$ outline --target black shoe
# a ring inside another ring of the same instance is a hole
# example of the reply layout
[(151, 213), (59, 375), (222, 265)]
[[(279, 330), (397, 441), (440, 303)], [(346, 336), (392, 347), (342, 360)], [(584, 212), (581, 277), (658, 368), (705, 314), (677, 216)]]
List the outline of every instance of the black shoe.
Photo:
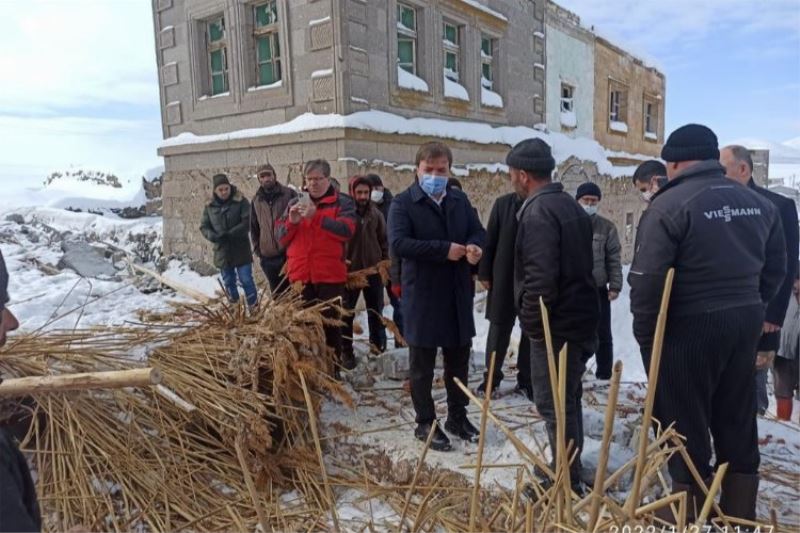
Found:
[(596, 370), (595, 375), (596, 379), (601, 380), (606, 380), (606, 381), (611, 379), (611, 373), (610, 371), (602, 370)]
[(356, 368), (357, 364), (356, 358), (353, 353), (348, 353), (342, 354), (341, 363), (342, 368), (346, 370), (352, 370)]
[(432, 424), (435, 424), (434, 434), (433, 435), (430, 446), (434, 451), (449, 451), (451, 448), (451, 443), (449, 439), (436, 422), (419, 423), (415, 430), (415, 437), (422, 442), (426, 442), (431, 429)]
[(445, 424), (445, 429), (450, 433), (465, 441), (472, 442), (478, 442), (480, 431), (472, 425), (465, 415), (464, 417), (448, 418)]
[(518, 383), (515, 387), (514, 391), (515, 393), (524, 395), (528, 400), (532, 402), (534, 401), (533, 390), (530, 385), (524, 385)]
[[(477, 388), (476, 391), (477, 395), (481, 398), (485, 398), (487, 384), (484, 380)], [(491, 398), (496, 400), (499, 396), (499, 388), (500, 384), (498, 383), (494, 385), (493, 384)]]

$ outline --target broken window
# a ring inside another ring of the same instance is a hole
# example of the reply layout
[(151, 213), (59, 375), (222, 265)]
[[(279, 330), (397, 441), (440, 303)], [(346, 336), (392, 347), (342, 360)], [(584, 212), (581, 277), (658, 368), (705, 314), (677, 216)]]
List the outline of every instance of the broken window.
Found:
[(561, 99), (560, 104), (561, 108), (561, 112), (572, 112), (574, 109), (574, 87), (565, 83), (561, 83)]
[(254, 39), (256, 50), (256, 78), (257, 86), (262, 86), (276, 84), (282, 80), (280, 39), (279, 41), (279, 20), (278, 15), (277, 0), (273, 0), (254, 6), (254, 18), (255, 22)]
[(496, 45), (496, 40), (484, 35), (481, 38), (481, 60), (482, 64), (481, 77), (481, 83), (484, 88), (492, 90), (494, 86), (494, 57)]
[(212, 96), (225, 93), (229, 91), (228, 80), (228, 65), (227, 46), (225, 26), (225, 20), (223, 16), (207, 21), (207, 28), (206, 35), (209, 66), (210, 82), (210, 91)]

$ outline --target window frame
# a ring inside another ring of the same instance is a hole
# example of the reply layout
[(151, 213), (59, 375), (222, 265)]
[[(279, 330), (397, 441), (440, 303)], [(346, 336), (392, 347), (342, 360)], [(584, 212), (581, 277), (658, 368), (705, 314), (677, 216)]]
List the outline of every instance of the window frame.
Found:
[[(655, 135), (657, 140), (659, 129), (659, 123), (660, 115), (659, 102), (645, 93), (643, 100), (643, 123), (642, 127), (645, 138), (647, 138), (648, 134)], [(648, 115), (648, 106), (652, 106), (652, 112)], [(648, 122), (651, 122), (652, 129), (648, 129)]]
[[(481, 63), (480, 74), (480, 86), (494, 92), (497, 92), (495, 88), (495, 75), (497, 55), (497, 47), (498, 39), (490, 34), (481, 32), (480, 37), (480, 47), (479, 47)], [(491, 54), (486, 54), (484, 47), (484, 41), (489, 41), (490, 50)], [(488, 66), (491, 78), (486, 78), (484, 75), (485, 67)], [(484, 82), (485, 79), (488, 83)]]
[[(228, 36), (227, 27), (225, 23), (225, 14), (223, 13), (216, 16), (205, 19), (202, 23), (204, 27), (204, 39), (206, 50), (206, 57), (208, 73), (206, 82), (207, 84), (207, 91), (203, 90), (204, 96), (212, 97), (216, 97), (230, 92), (230, 70), (228, 54)], [(217, 22), (221, 23), (222, 35), (219, 39), (213, 40), (211, 35), (212, 25)], [(222, 64), (222, 71), (215, 71), (213, 64), (213, 57), (216, 52), (221, 52)], [(222, 75), (223, 85), (223, 90), (216, 92), (214, 90), (214, 77)]]
[[(283, 69), (284, 65), (283, 52), (281, 45), (281, 15), (279, 2), (275, 0), (262, 1), (251, 5), (253, 20), (253, 54), (255, 73), (255, 88), (273, 85), (284, 80)], [(274, 18), (270, 23), (260, 26), (258, 19), (258, 9), (264, 6), (274, 6)], [(271, 65), (273, 75), (273, 79), (277, 70), (277, 78), (270, 83), (261, 83), (261, 70), (263, 65)], [(270, 52), (270, 60), (263, 60), (260, 56), (259, 42), (265, 38), (269, 40)], [(276, 47), (278, 51), (277, 58), (275, 53)]]
[[(629, 89), (628, 85), (621, 81), (609, 77), (607, 100), (608, 105), (606, 117), (608, 130), (613, 133), (625, 135), (630, 133), (629, 114)], [(625, 133), (611, 129), (611, 122), (620, 122), (626, 124), (629, 132)], [(614, 93), (619, 93), (615, 103), (614, 98)], [(616, 118), (613, 117), (616, 112)]]
[[(444, 77), (445, 77), (456, 83), (462, 84), (461, 79), (461, 59), (462, 25), (448, 19), (443, 19), (442, 24), (442, 29), (443, 33), (442, 37), (444, 66), (443, 65)], [(449, 26), (455, 30), (455, 42), (447, 40), (447, 29)], [(455, 57), (455, 70), (449, 69), (447, 62), (449, 54)], [(456, 75), (451, 78), (449, 70)]]
[[(399, 68), (402, 68), (413, 75), (420, 77), (418, 73), (419, 67), (418, 49), (419, 27), (418, 23), (419, 15), (419, 10), (415, 5), (402, 2), (397, 2), (396, 47), (397, 45), (396, 64)], [(411, 49), (412, 59), (410, 64), (412, 70), (408, 70), (404, 65), (410, 65), (407, 62), (401, 62), (400, 51), (400, 45), (401, 41), (406, 41), (411, 43)], [(414, 29), (409, 28), (402, 23), (402, 13), (404, 9), (414, 12)]]
[[(574, 112), (575, 86), (566, 82), (561, 81), (560, 106), (560, 112)], [(567, 97), (564, 96), (564, 89), (569, 89), (569, 96)], [(568, 100), (569, 105), (569, 109), (565, 109), (565, 101)]]

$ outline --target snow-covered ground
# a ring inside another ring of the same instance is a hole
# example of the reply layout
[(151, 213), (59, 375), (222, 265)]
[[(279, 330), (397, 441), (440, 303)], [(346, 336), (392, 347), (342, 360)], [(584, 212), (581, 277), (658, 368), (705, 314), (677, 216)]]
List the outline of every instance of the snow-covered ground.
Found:
[[(111, 244), (133, 256), (144, 254), (153, 260), (159, 256), (163, 221), (158, 217), (124, 220), (110, 214), (76, 213), (53, 207), (31, 207), (31, 200), (47, 196), (54, 203), (65, 197), (80, 197), (86, 191), (29, 191), (0, 203), (0, 246), (10, 269), (10, 307), (18, 316), (25, 331), (137, 322), (139, 310), (166, 311), (169, 301), (182, 298), (168, 289), (145, 293), (123, 267), (114, 278), (103, 280), (83, 278), (70, 270), (52, 271), (62, 256), (61, 246), (64, 239), (83, 238), (91, 242)], [(326, 435), (340, 434), (344, 429), (373, 432), (348, 439), (349, 443), (389, 457), (398, 470), (412, 472), (423, 446), (413, 438), (413, 410), (409, 395), (403, 391), (400, 382), (384, 379), (374, 364), (364, 364), (350, 377), (357, 406), (354, 411), (330, 401), (323, 408), (322, 421)], [(776, 421), (772, 413), (759, 420), (763, 478), (758, 512), (763, 518), (775, 507), (780, 523), (800, 523), (800, 513), (797, 507), (800, 489), (791, 490), (773, 482), (782, 477), (800, 481), (800, 403), (791, 424)], [(615, 357), (623, 361), (623, 383), (611, 447), (609, 470), (615, 470), (634, 455), (635, 434), (640, 424), (640, 410), (645, 393), (645, 373), (631, 332), (628, 287), (612, 305)], [(544, 427), (531, 402), (513, 393), (516, 357), (511, 355), (507, 361), (499, 398), (492, 403), (494, 411), (529, 447), (546, 455)], [(589, 480), (599, 456), (608, 384), (594, 379), (594, 364), (590, 361), (584, 381), (585, 426), (586, 438), (583, 460)], [(341, 517), (356, 523), (371, 515), (377, 520), (396, 520), (396, 515), (383, 501), (364, 499), (362, 492), (351, 490), (337, 494)], [(429, 466), (453, 471), (471, 481), (475, 470), (463, 466), (473, 464), (477, 445), (457, 443), (451, 453), (430, 452), (427, 461)], [(495, 426), (489, 423), (484, 463), (511, 465), (523, 462), (512, 445)], [(216, 277), (202, 277), (178, 261), (171, 261), (162, 275), (213, 296), (220, 286)], [(470, 386), (474, 388), (481, 379), (488, 323), (483, 317), (483, 294), (476, 295), (476, 330)], [(484, 476), (484, 486), (494, 483), (508, 489), (514, 484), (515, 468), (488, 468)], [(440, 415), (445, 416), (444, 390), (440, 383), (434, 393)], [(348, 459), (335, 448), (327, 459), (340, 461)], [(516, 350), (520, 333), (517, 327), (512, 335), (512, 350)], [(356, 317), (366, 335), (367, 321), (363, 313)], [(122, 268), (122, 256), (108, 259)], [(476, 408), (470, 405), (473, 420), (477, 422)], [(387, 307), (384, 314), (391, 318), (391, 308)], [(374, 380), (363, 376), (372, 371)]]

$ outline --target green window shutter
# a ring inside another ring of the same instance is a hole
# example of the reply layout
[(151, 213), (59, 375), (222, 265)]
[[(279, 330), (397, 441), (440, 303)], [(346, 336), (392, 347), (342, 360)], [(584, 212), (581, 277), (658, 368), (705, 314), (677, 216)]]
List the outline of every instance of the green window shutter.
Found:
[(218, 74), (212, 76), (212, 95), (215, 95), (223, 93), (227, 91), (227, 86), (226, 79), (224, 74)]
[(415, 17), (416, 14), (414, 9), (400, 6), (401, 11), (400, 16), (401, 23), (407, 28), (412, 30), (416, 30)]
[(492, 44), (491, 39), (487, 38), (482, 38), (482, 42), (481, 46), (482, 50), (485, 55), (492, 56)]
[(220, 40), (224, 38), (224, 19), (219, 19), (208, 23), (208, 28), (209, 34), (209, 38), (210, 42), (215, 42)]
[(223, 49), (212, 51), (210, 55), (211, 69), (212, 74), (220, 73), (224, 70), (224, 66)]
[(272, 59), (271, 46), (270, 37), (262, 37), (257, 40), (258, 54), (258, 62), (261, 63), (268, 61)]
[(401, 65), (406, 64), (413, 64), (414, 60), (414, 50), (413, 41), (408, 39), (398, 39), (398, 58)]
[(447, 41), (458, 44), (457, 31), (456, 27), (452, 25), (445, 24), (444, 29), (444, 36)]
[(457, 64), (457, 58), (455, 54), (448, 51), (445, 56), (445, 63), (446, 63), (445, 67), (450, 70), (456, 72), (458, 71)]

